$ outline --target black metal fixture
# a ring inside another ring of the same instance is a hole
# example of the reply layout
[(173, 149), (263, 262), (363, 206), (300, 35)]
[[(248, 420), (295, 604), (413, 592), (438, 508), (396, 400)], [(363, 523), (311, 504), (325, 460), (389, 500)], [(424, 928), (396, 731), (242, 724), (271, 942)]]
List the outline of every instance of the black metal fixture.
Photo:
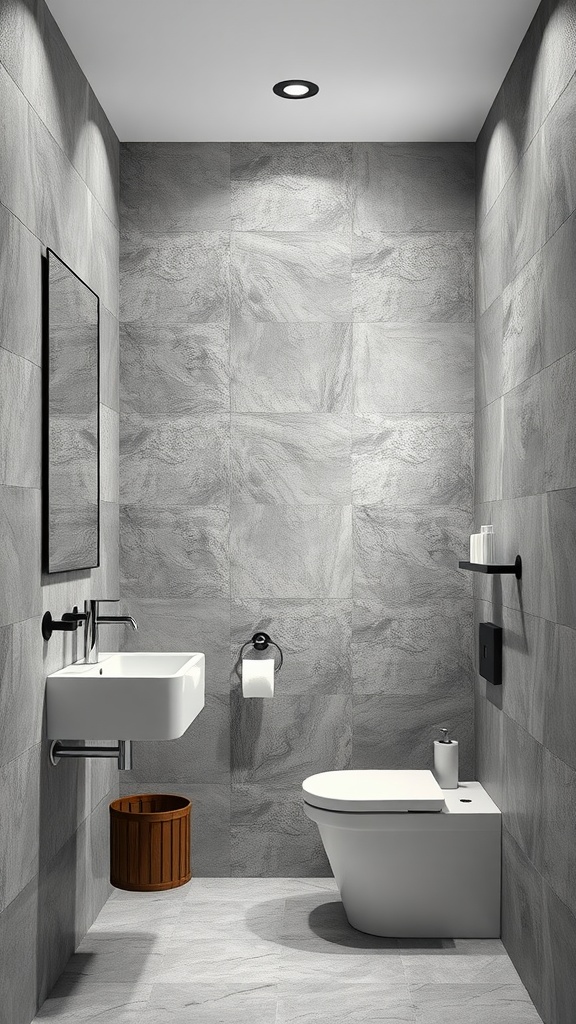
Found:
[(479, 627), (479, 672), (481, 676), (494, 685), (502, 685), (502, 642), (503, 632), (501, 627), (491, 622), (480, 622)]
[(46, 611), (43, 617), (41, 626), (43, 639), (49, 641), (54, 631), (76, 631), (80, 622), (86, 620), (86, 615), (79, 612), (76, 606), (72, 613), (68, 612), (64, 613), (61, 620), (54, 620), (50, 611)]
[(514, 563), (503, 564), (489, 563), (487, 564), (475, 563), (468, 561), (458, 561), (459, 568), (469, 571), (492, 575), (499, 574), (514, 574), (519, 581), (522, 576), (522, 563), (521, 556), (517, 555), (515, 559)]
[(279, 82), (273, 86), (273, 92), (280, 97), (288, 99), (302, 99), (309, 98), (319, 93), (319, 87), (314, 83), (307, 80), (292, 79)]
[(244, 655), (245, 649), (251, 645), (258, 651), (266, 651), (270, 646), (277, 649), (279, 656), (279, 663), (275, 670), (277, 672), (281, 669), (283, 662), (283, 653), (278, 644), (271, 640), (270, 636), (265, 631), (261, 631), (254, 634), (252, 638), (242, 646), (239, 657), (238, 662), (240, 664)]

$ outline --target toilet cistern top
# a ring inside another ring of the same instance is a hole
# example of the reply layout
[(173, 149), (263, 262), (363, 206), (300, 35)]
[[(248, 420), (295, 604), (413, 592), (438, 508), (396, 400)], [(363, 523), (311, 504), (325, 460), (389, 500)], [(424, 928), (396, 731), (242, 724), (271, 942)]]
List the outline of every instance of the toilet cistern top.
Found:
[(305, 803), (328, 810), (362, 813), (419, 811), (441, 811), (445, 806), (444, 795), (430, 770), (344, 770), (320, 773), (307, 778), (302, 785)]

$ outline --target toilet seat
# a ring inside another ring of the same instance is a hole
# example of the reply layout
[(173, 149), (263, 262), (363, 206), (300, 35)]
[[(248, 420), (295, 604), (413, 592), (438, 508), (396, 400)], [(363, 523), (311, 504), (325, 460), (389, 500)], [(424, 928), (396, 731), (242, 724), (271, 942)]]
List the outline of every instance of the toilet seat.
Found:
[(302, 785), (305, 804), (328, 811), (355, 813), (371, 813), (380, 812), (397, 813), (413, 811), (441, 812), (445, 806), (444, 795), (430, 770), (346, 770), (321, 773), (307, 778)]

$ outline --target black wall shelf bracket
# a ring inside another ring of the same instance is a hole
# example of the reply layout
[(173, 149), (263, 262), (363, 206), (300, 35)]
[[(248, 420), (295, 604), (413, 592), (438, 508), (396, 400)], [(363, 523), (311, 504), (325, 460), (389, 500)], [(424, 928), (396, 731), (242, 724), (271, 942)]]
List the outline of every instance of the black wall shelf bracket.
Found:
[(522, 563), (521, 556), (517, 555), (514, 562), (510, 564), (485, 564), (475, 563), (468, 561), (458, 561), (459, 568), (468, 571), (481, 573), (490, 575), (503, 574), (514, 574), (519, 581), (522, 576)]

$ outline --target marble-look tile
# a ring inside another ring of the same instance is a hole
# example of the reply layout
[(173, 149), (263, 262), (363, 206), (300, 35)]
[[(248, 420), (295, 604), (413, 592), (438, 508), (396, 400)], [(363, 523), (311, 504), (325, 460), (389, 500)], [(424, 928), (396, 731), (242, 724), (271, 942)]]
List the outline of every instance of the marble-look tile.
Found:
[(8, 905), (39, 871), (39, 853), (37, 835), (40, 804), (39, 777), (40, 772), (41, 746), (37, 744), (0, 768), (1, 817), (4, 824), (0, 834), (0, 912)]
[(139, 230), (160, 235), (190, 231), (225, 231), (230, 229), (230, 148), (228, 143), (200, 142), (137, 142), (120, 144), (120, 174), (121, 208), (123, 223), (134, 223)]
[(576, 352), (573, 352), (545, 369), (541, 376), (542, 384), (542, 409), (544, 456), (544, 490), (554, 490), (576, 486), (576, 435), (574, 429), (574, 423), (576, 419)]
[(271, 790), (268, 785), (232, 785), (231, 871), (234, 876), (296, 876), (309, 871), (316, 876), (331, 874), (330, 869), (317, 827), (304, 813), (299, 783), (295, 782), (291, 790)]
[(476, 408), (481, 409), (485, 406), (494, 402), (503, 392), (503, 305), (502, 296), (499, 296), (485, 312), (477, 318), (476, 331), (475, 358), (475, 388)]
[[(49, 995), (47, 991), (41, 994), (38, 991), (37, 967), (39, 934), (38, 924), (39, 881), (37, 875), (18, 895), (0, 915), (0, 975), (2, 979), (2, 1005), (3, 1023), (32, 1019), (43, 998)], [(42, 938), (45, 938), (45, 926), (42, 930)]]
[(351, 224), (351, 198), (352, 146), (348, 143), (269, 143), (247, 142), (231, 144), (232, 227), (239, 231), (349, 231)]
[[(100, 502), (100, 566), (90, 572), (90, 592), (88, 596), (101, 598), (103, 594), (108, 599), (115, 599), (120, 592), (119, 577), (119, 506), (112, 502)], [(80, 605), (84, 596), (81, 596), (80, 600), (71, 602)]]
[(474, 778), (473, 727), (471, 688), (463, 688), (460, 694), (451, 693), (387, 694), (357, 695), (353, 696), (353, 751), (351, 768), (360, 769), (370, 768), (399, 769), (432, 769), (433, 741), (438, 738), (440, 729), (446, 726), (459, 742), (459, 773), (462, 780)]
[(119, 412), (119, 327), (118, 320), (108, 311), (104, 305), (100, 303), (100, 399), (103, 404), (114, 411)]
[(473, 419), (472, 415), (444, 414), (445, 415), (390, 416), (372, 415), (356, 416), (353, 421), (352, 464), (352, 498), (355, 505), (368, 505), (380, 502), (396, 507), (413, 506), (421, 501), (424, 495), (428, 504), (471, 508), (473, 500)]
[(251, 983), (218, 982), (216, 980), (199, 983), (159, 984), (153, 986), (148, 1009), (142, 1019), (143, 1024), (163, 1024), (167, 1019), (176, 1024), (236, 1024), (240, 1020), (254, 1019), (265, 1024), (275, 1024), (277, 999), (275, 983), (259, 984), (256, 979)]
[(88, 116), (90, 124), (89, 130), (83, 130), (80, 138), (76, 144), (76, 154), (74, 161), (90, 190), (115, 227), (119, 225), (119, 171), (120, 153), (119, 141), (108, 119), (93, 90), (88, 86)]
[[(542, 492), (544, 479), (544, 441), (542, 383), (540, 375), (528, 379), (502, 398), (503, 432), (502, 465), (502, 494), (504, 498)], [(499, 497), (496, 492), (485, 496), (490, 498)], [(490, 457), (490, 447), (484, 457), (487, 461)], [(484, 443), (490, 444), (488, 437)]]
[(355, 193), (354, 230), (360, 234), (376, 230), (391, 231), (474, 231), (474, 146), (469, 143), (355, 143), (354, 148)]
[(436, 954), (427, 956), (425, 951), (421, 951), (417, 956), (407, 955), (402, 957), (408, 983), (412, 986), (429, 985), (447, 985), (490, 984), (494, 986), (507, 985), (520, 986), (520, 981), (518, 974), (507, 956), (496, 953), (484, 955), (480, 952), (476, 955), (456, 953), (446, 956)]
[(541, 989), (533, 994), (544, 1020), (556, 1020), (561, 1024), (570, 1024), (576, 1003), (576, 989), (575, 976), (572, 966), (576, 951), (576, 919), (569, 909), (550, 887), (544, 883), (543, 890), (543, 917), (542, 926), (543, 936), (542, 943), (543, 963), (542, 967), (543, 981)]
[(471, 698), (472, 661), (471, 650), (473, 637), (471, 609), (468, 598), (458, 601), (447, 600), (428, 605), (416, 605), (399, 610), (378, 599), (354, 603), (352, 645), (353, 689), (355, 694), (442, 694), (468, 692)]
[(128, 929), (125, 933), (110, 932), (106, 933), (89, 931), (80, 943), (66, 965), (63, 980), (80, 977), (90, 980), (96, 980), (107, 987), (124, 983), (127, 976), (141, 984), (152, 983), (160, 977), (169, 941), (167, 937), (157, 935), (152, 923), (148, 932), (130, 933)]
[(535, 607), (534, 612), (561, 624), (573, 626), (576, 621), (576, 578), (572, 570), (575, 563), (576, 541), (576, 488), (549, 492), (544, 498), (544, 514), (542, 526), (544, 550), (542, 554), (542, 573), (540, 581), (540, 611)]
[[(475, 423), (475, 496), (477, 504), (497, 500), (503, 497), (505, 416), (504, 411), (504, 398), (499, 398), (477, 412)], [(511, 423), (510, 430), (515, 425)], [(522, 471), (520, 465), (517, 470)]]
[(230, 647), (230, 604), (228, 595), (213, 599), (143, 598), (135, 594), (122, 602), (122, 613), (134, 615), (139, 627), (137, 631), (126, 629), (121, 638), (121, 649), (133, 651), (202, 651), (205, 655), (205, 683), (206, 693), (229, 693), (230, 675), (234, 659)]
[(237, 984), (253, 985), (256, 981), (261, 985), (276, 984), (280, 951), (280, 945), (267, 933), (264, 938), (253, 929), (244, 927), (238, 936), (232, 926), (227, 929), (215, 930), (208, 928), (197, 934), (192, 926), (177, 929), (168, 945), (163, 965), (156, 978), (157, 983), (179, 986), (194, 977), (195, 984), (212, 984), (225, 982), (235, 988)]
[(302, 950), (314, 956), (318, 953), (335, 955), (345, 954), (357, 960), (359, 966), (366, 953), (373, 955), (377, 952), (386, 959), (395, 957), (400, 965), (400, 947), (397, 939), (371, 935), (356, 930), (349, 923), (342, 903), (337, 892), (321, 887), (311, 891), (287, 894), (282, 931), (283, 948)]
[(248, 320), (263, 322), (348, 322), (352, 319), (349, 241), (336, 232), (236, 232), (232, 237), (231, 267), (232, 275), (232, 293), (235, 313)]
[[(203, 782), (196, 785), (188, 782), (171, 782), (162, 781), (152, 783), (163, 793), (173, 793), (185, 797), (191, 801), (191, 857), (192, 873), (195, 878), (206, 876), (213, 878), (222, 876), (227, 877), (231, 875), (230, 826), (230, 788), (229, 784)], [(120, 794), (124, 795), (149, 792), (151, 783), (136, 783), (131, 780), (120, 784)], [(120, 899), (130, 895), (126, 891), (117, 890), (116, 895)], [(147, 900), (142, 905), (146, 910)]]
[(123, 595), (128, 598), (132, 595), (142, 598), (223, 598), (229, 591), (228, 544), (228, 511), (219, 508), (179, 506), (169, 508), (156, 506), (130, 505), (122, 507), (121, 556)]
[(572, 913), (576, 915), (576, 853), (574, 841), (574, 831), (576, 788), (576, 771), (544, 748), (540, 760), (541, 773), (539, 779), (541, 790), (540, 814), (537, 806), (531, 810), (535, 835), (536, 855), (531, 857), (544, 878)]
[(576, 630), (565, 626), (546, 623), (546, 635), (553, 629), (553, 636), (543, 648), (542, 658), (545, 662), (547, 669), (545, 677), (546, 685), (542, 699), (543, 709), (543, 741), (546, 747), (576, 770), (576, 751), (574, 741), (576, 725), (576, 694), (573, 682), (573, 667), (576, 663)]
[(498, 197), (508, 179), (517, 165), (520, 155), (520, 147), (512, 126), (505, 116), (509, 78), (500, 89), (484, 123), (476, 142), (476, 209), (477, 225), (482, 222)]
[(367, 949), (362, 950), (362, 956), (351, 954), (346, 947), (334, 943), (332, 949), (327, 942), (325, 949), (309, 948), (305, 939), (300, 941), (300, 948), (288, 946), (282, 950), (279, 973), (279, 980), (286, 988), (288, 983), (295, 986), (308, 982), (329, 983), (330, 987), (341, 982), (361, 985), (365, 983), (382, 985), (406, 983), (406, 972), (403, 960), (396, 949), (388, 951), (384, 949), (373, 950)]
[(541, 129), (533, 139), (502, 193), (503, 198), (506, 194), (509, 211), (507, 244), (510, 276), (514, 276), (548, 240), (574, 210), (576, 203), (576, 177), (570, 156), (575, 143), (574, 111), (576, 107), (576, 83), (572, 82), (567, 87), (550, 112)]
[(15, 487), (39, 488), (41, 480), (41, 370), (35, 364), (0, 347), (0, 483)]
[(3, 539), (0, 551), (0, 625), (8, 624), (41, 615), (42, 610), (40, 583), (40, 526), (40, 491), (32, 488), (11, 487), (0, 485), (0, 534)]
[[(352, 739), (350, 698), (345, 695), (312, 695), (280, 696), (270, 700), (257, 701), (244, 699), (239, 688), (233, 691), (231, 699), (231, 742), (230, 759), (233, 784), (267, 787), (269, 791), (291, 792), (299, 795), (301, 782), (309, 775), (328, 770), (348, 768), (350, 764)], [(240, 824), (239, 818), (234, 818), (234, 824)]]
[(352, 327), (348, 324), (309, 324), (305, 323), (285, 324), (260, 324), (235, 318), (231, 325), (231, 395), (233, 411), (256, 413), (312, 413), (319, 412), (342, 413), (348, 411), (350, 404), (350, 374), (352, 339)]
[(540, 252), (543, 276), (543, 284), (539, 298), (543, 306), (541, 316), (545, 326), (542, 336), (541, 345), (543, 365), (547, 365), (574, 350), (576, 343), (573, 327), (576, 317), (576, 290), (573, 285), (573, 269), (576, 262), (576, 213), (573, 213), (561, 226), (549, 240)]
[(276, 678), (277, 693), (282, 696), (293, 696), (299, 694), (330, 694), (351, 692), (351, 663), (350, 648), (352, 629), (352, 601), (336, 600), (322, 601), (253, 599), (233, 602), (231, 609), (232, 664), (236, 663), (242, 645), (258, 631), (266, 631), (284, 652), (284, 663)]
[(119, 497), (119, 414), (106, 406), (100, 405), (100, 499), (104, 502), (118, 503)]
[(383, 504), (356, 508), (354, 512), (354, 535), (355, 555), (354, 578), (354, 599), (361, 601), (381, 600), (384, 594), (387, 603), (398, 609), (445, 599), (466, 598), (470, 593), (470, 582), (457, 568), (458, 560), (466, 550), (471, 523), (471, 514), (460, 508), (423, 506), (397, 510)]
[(230, 566), (232, 594), (234, 598), (294, 598), (299, 599), (350, 598), (352, 589), (352, 521), (350, 508), (333, 506), (270, 506), (240, 503), (231, 508)]
[(0, 278), (3, 282), (0, 298), (0, 346), (39, 365), (41, 361), (41, 243), (5, 206), (0, 205)]
[(333, 980), (328, 989), (324, 982), (309, 980), (297, 987), (284, 983), (279, 984), (277, 1024), (331, 1024), (342, 1024), (349, 1021), (377, 1022), (382, 1021), (411, 1024), (417, 1020), (407, 984), (380, 982), (367, 982), (357, 983), (353, 981)]
[[(121, 501), (124, 506), (139, 504), (169, 507), (174, 506), (226, 506), (230, 500), (229, 471), (230, 419), (225, 414), (215, 413), (202, 415), (192, 414), (178, 416), (140, 413), (130, 411), (122, 416), (120, 472), (121, 476)], [(211, 444), (205, 444), (209, 436)]]
[(227, 411), (230, 405), (229, 386), (229, 349), (227, 324), (164, 323), (150, 324), (142, 319), (131, 325), (123, 324), (120, 349), (121, 367), (121, 393), (123, 410), (129, 409), (148, 415), (194, 415)]
[(308, 505), (351, 505), (351, 441), (349, 417), (325, 413), (294, 413), (290, 414), (233, 414), (230, 426), (232, 500), (236, 502), (251, 501), (262, 504), (303, 506)]
[(541, 369), (543, 339), (547, 330), (547, 319), (543, 295), (544, 279), (544, 269), (542, 253), (537, 253), (503, 292), (503, 325), (501, 363), (501, 393), (507, 392), (535, 374)]
[(43, 677), (40, 638), (40, 618), (34, 618), (0, 627), (0, 765), (4, 765), (41, 741), (44, 694), (37, 681)]
[(184, 785), (188, 783), (206, 783), (224, 785), (228, 782), (230, 771), (230, 701), (228, 696), (223, 694), (208, 694), (205, 699), (205, 706), (183, 736), (171, 741), (135, 741), (134, 746), (133, 769), (129, 772), (124, 772), (122, 778), (123, 786), (129, 787), (132, 782), (158, 785), (168, 783)]
[(476, 777), (482, 784), (499, 808), (503, 807), (504, 765), (503, 715), (493, 704), (486, 700), (483, 680), (481, 680), (481, 690), (476, 692), (474, 719), (475, 725), (475, 755)]
[(354, 325), (353, 360), (354, 391), (353, 406), (357, 413), (445, 413), (470, 412), (474, 406), (474, 328), (472, 324), (436, 323), (424, 323), (397, 326), (393, 324), (370, 323)]
[(488, 981), (483, 983), (467, 984), (425, 984), (411, 986), (411, 992), (415, 1007), (415, 1024), (441, 1024), (451, 1015), (456, 1019), (463, 1016), (469, 1024), (485, 1024), (490, 1020), (497, 1020), (499, 1024), (541, 1024), (541, 1019), (531, 1002), (527, 993), (520, 981), (514, 984), (501, 984)]
[(226, 323), (229, 313), (229, 234), (219, 231), (182, 232), (162, 235), (149, 234), (133, 228), (123, 234), (121, 244), (121, 259), (120, 268), (123, 291), (123, 322), (133, 329), (145, 318), (149, 328), (169, 323), (173, 329), (192, 324)]
[(503, 719), (504, 762), (504, 780), (502, 809), (506, 828), (525, 854), (534, 862), (542, 823), (542, 792), (543, 748), (538, 742), (504, 714)]
[(403, 234), (388, 234), (373, 232), (370, 236), (353, 238), (353, 261), (352, 268), (354, 321), (359, 322), (383, 321), (394, 322), (452, 322), (469, 323), (473, 321), (473, 234), (464, 232), (447, 232)]
[(505, 265), (502, 223), (504, 215), (503, 210), (503, 199), (501, 195), (477, 229), (476, 236), (476, 280), (475, 301), (478, 314), (482, 315), (501, 294), (504, 286), (505, 270)]
[(544, 945), (542, 929), (543, 913), (543, 879), (504, 827), (502, 831), (502, 938), (507, 951), (527, 990), (533, 998), (543, 990)]
[(105, 984), (96, 981), (84, 980), (79, 984), (77, 978), (72, 985), (69, 976), (57, 984), (35, 1018), (33, 1023), (48, 1020), (57, 1021), (63, 1024), (96, 1024), (139, 1024), (143, 1019), (147, 1008), (152, 985), (129, 982)]

